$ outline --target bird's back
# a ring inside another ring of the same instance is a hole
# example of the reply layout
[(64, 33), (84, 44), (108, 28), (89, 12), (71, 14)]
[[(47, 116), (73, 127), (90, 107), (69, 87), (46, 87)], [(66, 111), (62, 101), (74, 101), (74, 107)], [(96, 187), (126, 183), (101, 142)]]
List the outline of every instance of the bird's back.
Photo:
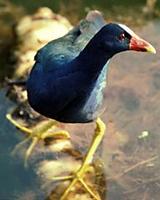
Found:
[(94, 36), (105, 24), (105, 23), (104, 19), (99, 11), (90, 11), (87, 16), (86, 19), (82, 20), (78, 26), (74, 28), (66, 35), (50, 42), (45, 46), (41, 49), (38, 52), (35, 58), (36, 62), (41, 63), (42, 67), (46, 69), (51, 69), (56, 66), (54, 65), (61, 64), (68, 62), (74, 59), (84, 48), (87, 44)]

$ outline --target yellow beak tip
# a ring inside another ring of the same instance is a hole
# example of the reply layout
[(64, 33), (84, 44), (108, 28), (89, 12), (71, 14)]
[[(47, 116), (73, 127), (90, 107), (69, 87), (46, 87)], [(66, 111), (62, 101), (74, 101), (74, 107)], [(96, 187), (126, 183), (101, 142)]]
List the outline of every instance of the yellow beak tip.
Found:
[(150, 46), (146, 48), (147, 52), (151, 53), (156, 54), (156, 49), (152, 46)]

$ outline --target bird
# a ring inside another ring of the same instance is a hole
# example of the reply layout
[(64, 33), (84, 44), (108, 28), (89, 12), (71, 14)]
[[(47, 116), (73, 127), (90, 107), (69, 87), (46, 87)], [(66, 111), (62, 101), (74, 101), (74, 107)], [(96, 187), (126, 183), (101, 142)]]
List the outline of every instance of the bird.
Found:
[(90, 146), (84, 158), (81, 166), (75, 174), (70, 183), (59, 200), (65, 200), (74, 185), (78, 182), (80, 182), (93, 198), (99, 200), (100, 199), (86, 184), (83, 178), (86, 171), (93, 158), (94, 154), (103, 138), (105, 131), (105, 124), (100, 118), (104, 109), (103, 98), (106, 85), (109, 63), (113, 56), (121, 52), (132, 50), (134, 51), (156, 53), (155, 48), (148, 42), (141, 38), (136, 34), (126, 25), (118, 23), (106, 23), (103, 16), (99, 11), (95, 10), (88, 13), (85, 19), (81, 21), (78, 25), (71, 30), (64, 36), (48, 43), (38, 51), (35, 57), (35, 63), (30, 73), (26, 84), (29, 103), (34, 110), (48, 118), (65, 123), (82, 123), (96, 122), (96, 129)]

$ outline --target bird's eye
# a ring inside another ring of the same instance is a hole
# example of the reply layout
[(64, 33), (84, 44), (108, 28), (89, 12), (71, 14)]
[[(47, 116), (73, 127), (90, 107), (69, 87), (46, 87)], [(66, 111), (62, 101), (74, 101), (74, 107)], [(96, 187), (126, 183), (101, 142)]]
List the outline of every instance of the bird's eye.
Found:
[(125, 34), (123, 32), (121, 35), (120, 33), (119, 40), (122, 41), (125, 39)]

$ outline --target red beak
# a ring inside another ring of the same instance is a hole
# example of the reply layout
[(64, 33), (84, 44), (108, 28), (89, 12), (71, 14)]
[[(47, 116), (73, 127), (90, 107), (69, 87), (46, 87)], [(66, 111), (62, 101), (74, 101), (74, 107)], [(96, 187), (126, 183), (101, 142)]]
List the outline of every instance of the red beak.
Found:
[(154, 53), (155, 55), (156, 51), (155, 48), (149, 43), (146, 41), (140, 38), (139, 36), (136, 35), (132, 36), (132, 37), (130, 41), (129, 48), (131, 50), (146, 52)]

